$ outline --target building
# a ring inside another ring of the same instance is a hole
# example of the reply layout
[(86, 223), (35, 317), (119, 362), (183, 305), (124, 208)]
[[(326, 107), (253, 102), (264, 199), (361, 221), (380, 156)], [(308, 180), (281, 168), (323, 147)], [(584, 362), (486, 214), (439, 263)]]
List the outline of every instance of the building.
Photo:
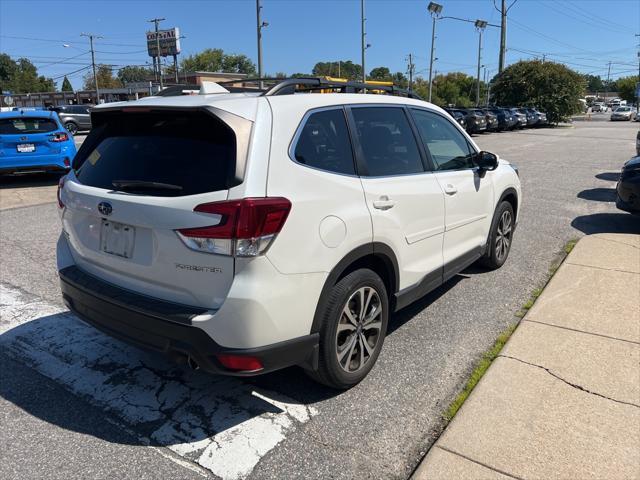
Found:
[[(66, 92), (46, 92), (5, 95), (0, 96), (0, 107), (39, 107), (44, 108), (57, 105), (90, 104), (96, 104), (96, 94), (94, 90), (88, 91)], [(121, 88), (100, 89), (100, 96), (103, 103), (134, 100), (157, 93), (160, 85), (151, 81), (130, 83)], [(246, 79), (246, 74), (215, 72), (197, 71), (180, 73), (180, 84), (195, 85), (201, 85), (203, 81), (218, 82)], [(165, 86), (175, 85), (175, 80), (167, 79)], [(12, 100), (7, 101), (8, 97)]]

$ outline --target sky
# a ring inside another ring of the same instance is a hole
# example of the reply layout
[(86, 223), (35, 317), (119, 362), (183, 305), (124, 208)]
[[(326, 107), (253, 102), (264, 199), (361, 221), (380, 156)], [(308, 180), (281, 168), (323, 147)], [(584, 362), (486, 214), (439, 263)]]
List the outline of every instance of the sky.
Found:
[[(116, 68), (130, 64), (143, 65), (151, 60), (146, 53), (145, 31), (153, 25), (147, 21), (154, 17), (165, 17), (160, 28), (179, 27), (182, 35), (182, 57), (208, 48), (220, 48), (229, 53), (245, 54), (257, 63), (256, 0), (55, 0), (0, 0), (0, 51), (15, 57), (27, 57), (37, 66), (40, 74), (54, 78), (60, 86), (66, 73), (75, 88), (79, 88), (90, 61), (88, 39), (79, 35), (87, 31), (103, 37), (95, 42), (96, 62), (111, 64)], [(609, 61), (611, 78), (637, 74), (640, 25), (640, 0), (517, 0), (508, 13), (506, 64), (523, 59), (542, 58), (563, 63), (577, 71), (607, 77)], [(318, 61), (350, 60), (360, 64), (360, 0), (262, 0), (262, 18), (270, 24), (263, 31), (263, 60), (265, 74), (309, 72)], [(365, 0), (367, 40), (366, 69), (387, 65), (392, 71), (407, 72), (407, 54), (413, 53), (416, 74), (428, 77), (432, 21), (427, 11), (428, 0)], [(479, 35), (472, 23), (444, 18), (437, 21), (434, 71), (441, 73), (460, 71), (476, 76)], [(500, 15), (493, 5), (493, 0), (439, 0), (443, 7), (442, 15), (472, 20), (482, 19), (496, 25), (500, 24)], [(482, 64), (490, 77), (497, 73), (500, 29), (488, 26), (483, 36)]]

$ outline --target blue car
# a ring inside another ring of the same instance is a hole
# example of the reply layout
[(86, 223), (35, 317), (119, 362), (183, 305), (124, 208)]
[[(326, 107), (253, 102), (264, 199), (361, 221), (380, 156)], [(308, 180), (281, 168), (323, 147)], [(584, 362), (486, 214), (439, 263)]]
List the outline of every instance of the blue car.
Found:
[(55, 112), (43, 111), (26, 111), (20, 110), (0, 113), (0, 174), (28, 171), (46, 171), (66, 173), (71, 167), (72, 162), (77, 150), (72, 135), (64, 128)]

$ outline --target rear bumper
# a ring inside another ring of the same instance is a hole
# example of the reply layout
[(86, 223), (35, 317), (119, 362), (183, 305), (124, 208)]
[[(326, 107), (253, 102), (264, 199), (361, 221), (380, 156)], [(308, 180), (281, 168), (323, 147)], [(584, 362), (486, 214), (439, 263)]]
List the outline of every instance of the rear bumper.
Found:
[[(0, 173), (9, 173), (25, 171), (59, 171), (64, 172), (69, 171), (75, 152), (69, 152), (67, 153), (52, 155), (14, 156), (0, 156)], [(65, 158), (68, 164), (69, 165), (65, 165)]]
[(617, 190), (616, 201), (616, 207), (621, 210), (636, 214), (640, 214), (640, 177), (636, 181), (624, 180), (620, 180), (617, 185), (616, 192)]
[[(163, 353), (178, 361), (186, 361), (189, 357), (203, 370), (214, 373), (238, 376), (249, 376), (266, 373), (294, 365), (299, 365), (309, 369), (317, 369), (318, 345), (318, 333), (312, 334), (265, 346), (245, 349), (227, 348), (217, 343), (203, 330), (190, 324), (192, 318), (207, 311), (203, 309), (167, 302), (137, 294), (101, 280), (84, 272), (75, 266), (69, 266), (59, 271), (63, 299), (68, 308), (82, 320), (109, 335), (140, 347)], [(232, 371), (225, 368), (217, 359), (218, 354), (251, 356), (259, 358), (264, 368), (258, 371)]]

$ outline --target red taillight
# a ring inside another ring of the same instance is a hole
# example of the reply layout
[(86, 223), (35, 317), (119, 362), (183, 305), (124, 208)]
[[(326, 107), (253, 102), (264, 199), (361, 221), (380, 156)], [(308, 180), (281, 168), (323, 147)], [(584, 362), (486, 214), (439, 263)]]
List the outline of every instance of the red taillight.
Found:
[(211, 226), (176, 230), (180, 237), (187, 246), (192, 249), (205, 252), (241, 256), (255, 256), (264, 252), (275, 236), (283, 227), (291, 208), (291, 203), (288, 199), (279, 197), (249, 198), (238, 200), (208, 203), (195, 206), (195, 212), (219, 215), (220, 219), (217, 225)]
[(252, 372), (264, 369), (262, 362), (256, 357), (224, 354), (220, 354), (215, 356), (224, 367), (230, 370)]
[(57, 199), (59, 208), (61, 209), (65, 206), (61, 199), (61, 192), (64, 186), (66, 176), (62, 176), (59, 180), (57, 191)]
[(69, 140), (68, 134), (65, 132), (58, 132), (51, 135), (49, 135), (49, 141), (58, 143), (59, 142), (64, 142)]

